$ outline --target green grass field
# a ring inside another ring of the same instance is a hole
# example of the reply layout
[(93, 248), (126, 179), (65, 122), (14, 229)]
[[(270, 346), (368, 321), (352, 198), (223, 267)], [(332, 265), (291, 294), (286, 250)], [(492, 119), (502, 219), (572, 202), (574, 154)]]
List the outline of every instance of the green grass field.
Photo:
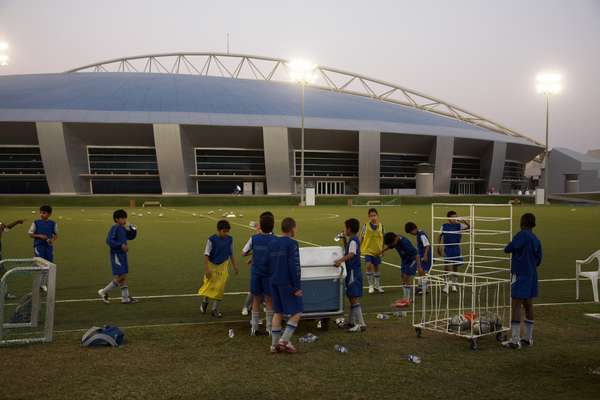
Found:
[[(536, 342), (534, 348), (517, 351), (502, 349), (493, 338), (482, 339), (479, 351), (471, 351), (464, 340), (430, 332), (417, 340), (409, 318), (378, 321), (374, 314), (390, 310), (389, 304), (401, 295), (399, 269), (384, 265), (382, 283), (389, 287), (385, 294), (363, 298), (369, 329), (364, 334), (350, 335), (333, 327), (328, 333), (317, 330), (312, 322), (302, 322), (298, 334), (311, 332), (321, 337), (317, 343), (301, 345), (299, 355), (272, 355), (268, 353), (269, 338), (248, 338), (248, 323), (239, 313), (248, 285), (249, 268), (241, 261), (241, 248), (252, 232), (248, 225), (266, 207), (229, 205), (191, 205), (146, 209), (129, 209), (131, 222), (139, 227), (139, 237), (130, 243), (130, 291), (142, 301), (133, 306), (120, 305), (116, 299), (108, 306), (96, 300), (96, 291), (111, 279), (105, 239), (114, 207), (57, 205), (53, 217), (60, 225), (60, 239), (55, 246), (58, 275), (55, 343), (1, 349), (0, 399), (49, 398), (224, 398), (391, 398), (445, 398), (452, 397), (586, 399), (600, 398), (600, 376), (590, 371), (600, 367), (600, 322), (582, 316), (587, 312), (600, 312), (600, 305), (592, 304), (590, 284), (583, 282), (583, 302), (574, 303), (574, 281), (544, 281), (574, 277), (574, 259), (583, 258), (600, 247), (600, 207), (544, 206), (515, 206), (515, 228), (521, 213), (532, 210), (538, 217), (537, 233), (543, 243), (545, 260), (540, 268), (541, 292), (536, 310)], [(221, 321), (199, 314), (196, 294), (202, 275), (202, 254), (206, 238), (214, 231), (219, 208), (245, 215), (234, 219), (232, 232), (242, 273), (230, 278), (222, 308), (225, 316)], [(311, 208), (276, 205), (267, 207), (278, 217), (291, 216), (298, 220), (300, 241), (331, 246), (346, 217), (365, 217), (367, 208), (330, 205)], [(89, 326), (110, 324), (121, 326), (126, 334), (126, 345), (119, 349), (80, 349), (78, 340)], [(427, 204), (380, 208), (381, 217), (388, 231), (401, 231), (409, 219), (430, 230), (430, 208)], [(32, 251), (26, 224), (7, 233), (3, 239), (3, 258), (27, 258)], [(0, 205), (0, 220), (7, 222), (19, 218), (35, 219), (34, 207)], [(345, 344), (351, 352), (343, 356), (332, 350), (335, 343)], [(410, 364), (404, 356), (415, 353), (424, 359), (421, 365)], [(386, 261), (399, 264), (397, 254), (388, 253)], [(229, 340), (227, 333), (231, 327), (237, 335)]]

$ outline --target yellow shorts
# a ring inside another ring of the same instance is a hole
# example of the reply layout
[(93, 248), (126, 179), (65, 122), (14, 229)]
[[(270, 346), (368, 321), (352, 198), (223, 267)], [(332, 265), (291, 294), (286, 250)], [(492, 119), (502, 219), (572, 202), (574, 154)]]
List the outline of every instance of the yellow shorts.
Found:
[(211, 272), (211, 276), (208, 280), (205, 274), (202, 285), (198, 291), (199, 295), (208, 297), (209, 299), (222, 300), (224, 295), (225, 288), (228, 277), (229, 259), (221, 264), (217, 265), (209, 262), (209, 268)]

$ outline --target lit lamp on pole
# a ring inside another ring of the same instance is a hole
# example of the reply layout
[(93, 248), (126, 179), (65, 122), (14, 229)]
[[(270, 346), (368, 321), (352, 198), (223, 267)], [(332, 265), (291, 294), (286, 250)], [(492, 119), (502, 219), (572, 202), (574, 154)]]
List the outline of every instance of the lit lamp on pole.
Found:
[(305, 143), (304, 120), (304, 108), (305, 86), (315, 81), (316, 77), (315, 73), (316, 65), (304, 60), (294, 60), (287, 64), (290, 77), (293, 81), (300, 84), (301, 90), (301, 163), (300, 180), (301, 196), (300, 205), (305, 206), (305, 186), (304, 157)]
[(539, 94), (543, 94), (545, 96), (546, 104), (545, 143), (545, 150), (544, 159), (545, 163), (544, 172), (544, 202), (548, 203), (549, 187), (549, 174), (550, 176), (549, 161), (549, 102), (550, 96), (558, 94), (562, 89), (562, 79), (561, 75), (557, 73), (545, 72), (537, 75), (536, 80), (536, 89)]
[(7, 42), (1, 41), (0, 42), (0, 66), (7, 66), (9, 62), (9, 57), (7, 53), (9, 46)]

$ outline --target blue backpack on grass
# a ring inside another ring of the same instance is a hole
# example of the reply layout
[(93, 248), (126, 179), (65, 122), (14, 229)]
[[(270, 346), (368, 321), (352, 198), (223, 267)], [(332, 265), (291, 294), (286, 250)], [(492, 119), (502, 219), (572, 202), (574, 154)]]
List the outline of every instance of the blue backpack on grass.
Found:
[(124, 338), (124, 334), (119, 327), (107, 325), (103, 327), (92, 327), (84, 334), (81, 340), (81, 347), (100, 347), (105, 346), (118, 347), (123, 344)]

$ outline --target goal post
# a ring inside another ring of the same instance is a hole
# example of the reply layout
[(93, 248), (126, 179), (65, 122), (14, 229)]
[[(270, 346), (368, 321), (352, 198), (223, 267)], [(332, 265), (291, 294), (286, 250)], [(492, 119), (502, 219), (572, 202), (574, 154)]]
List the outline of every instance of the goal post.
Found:
[(0, 346), (4, 346), (45, 342), (51, 342), (53, 338), (54, 315), (56, 284), (56, 265), (41, 258), (33, 258), (31, 259), (9, 259), (0, 261), (0, 272), (4, 272), (0, 279)]

